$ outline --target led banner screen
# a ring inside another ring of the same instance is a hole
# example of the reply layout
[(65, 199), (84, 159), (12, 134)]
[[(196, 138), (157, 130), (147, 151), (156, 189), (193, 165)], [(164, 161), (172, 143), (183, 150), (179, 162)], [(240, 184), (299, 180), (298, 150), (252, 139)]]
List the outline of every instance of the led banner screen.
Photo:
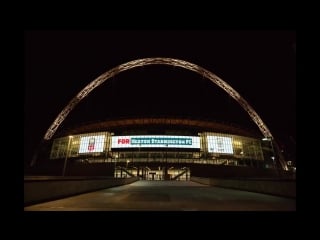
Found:
[(91, 136), (81, 137), (80, 142), (79, 153), (88, 153), (103, 152), (104, 150), (105, 136), (103, 135), (99, 135), (101, 136)]
[(151, 135), (142, 136), (112, 136), (112, 142), (111, 147), (114, 148), (152, 148), (156, 147), (161, 148), (200, 148), (200, 137), (194, 136), (175, 136), (159, 135), (149, 136)]
[(208, 152), (213, 153), (218, 153), (233, 154), (232, 138), (230, 137), (212, 136), (207, 136), (208, 148)]

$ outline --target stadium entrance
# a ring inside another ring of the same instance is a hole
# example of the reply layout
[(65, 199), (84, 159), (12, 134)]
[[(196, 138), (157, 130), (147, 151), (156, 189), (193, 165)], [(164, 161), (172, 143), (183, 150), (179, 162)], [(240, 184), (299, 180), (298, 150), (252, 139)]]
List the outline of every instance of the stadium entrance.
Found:
[(114, 177), (117, 178), (138, 177), (141, 179), (146, 180), (154, 181), (169, 180), (186, 181), (190, 180), (190, 169), (186, 167), (179, 168), (171, 167), (167, 168), (164, 166), (158, 166), (157, 168), (153, 167), (151, 168), (147, 166), (139, 167), (128, 167), (117, 166), (116, 168), (115, 166)]

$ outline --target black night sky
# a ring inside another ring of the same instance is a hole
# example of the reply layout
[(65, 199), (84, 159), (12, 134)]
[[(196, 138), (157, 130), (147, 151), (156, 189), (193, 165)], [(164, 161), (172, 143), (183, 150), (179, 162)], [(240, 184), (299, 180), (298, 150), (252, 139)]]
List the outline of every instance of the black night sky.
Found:
[[(199, 65), (214, 73), (228, 83), (244, 97), (260, 116), (278, 141), (286, 147), (295, 147), (296, 133), (296, 37), (295, 31), (173, 31), (135, 31), (25, 31), (24, 40), (25, 93), (24, 108), (25, 117), (24, 124), (25, 162), (29, 162), (35, 148), (57, 115), (76, 94), (89, 83), (104, 72), (120, 64), (136, 59), (148, 57), (166, 57), (182, 59)], [(121, 117), (158, 116), (176, 116), (218, 120), (258, 129), (243, 109), (224, 91), (196, 73), (176, 67), (153, 65), (135, 68), (117, 75), (89, 94), (70, 114), (59, 128), (58, 131), (66, 127), (90, 121)]]

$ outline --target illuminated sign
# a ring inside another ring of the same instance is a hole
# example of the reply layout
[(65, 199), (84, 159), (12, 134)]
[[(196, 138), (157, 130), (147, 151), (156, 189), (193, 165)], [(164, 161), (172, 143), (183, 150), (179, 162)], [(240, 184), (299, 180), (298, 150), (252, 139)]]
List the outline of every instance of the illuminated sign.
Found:
[(112, 141), (111, 148), (151, 148), (155, 147), (164, 148), (200, 148), (200, 138), (195, 136), (175, 136), (159, 135), (149, 136), (151, 135), (142, 136), (113, 136)]
[(214, 153), (218, 153), (233, 154), (232, 138), (230, 137), (211, 136), (207, 136), (208, 148), (208, 152)]
[(81, 137), (80, 142), (79, 153), (88, 153), (103, 152), (104, 150), (105, 136), (103, 135), (99, 135), (101, 136), (91, 136)]

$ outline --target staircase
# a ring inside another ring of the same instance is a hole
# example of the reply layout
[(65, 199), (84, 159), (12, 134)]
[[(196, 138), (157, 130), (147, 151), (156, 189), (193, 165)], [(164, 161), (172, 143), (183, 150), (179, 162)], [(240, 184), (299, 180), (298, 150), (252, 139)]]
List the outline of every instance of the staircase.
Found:
[(177, 180), (179, 177), (188, 172), (189, 169), (187, 168), (183, 168), (183, 171), (177, 175), (172, 178), (172, 180)]

